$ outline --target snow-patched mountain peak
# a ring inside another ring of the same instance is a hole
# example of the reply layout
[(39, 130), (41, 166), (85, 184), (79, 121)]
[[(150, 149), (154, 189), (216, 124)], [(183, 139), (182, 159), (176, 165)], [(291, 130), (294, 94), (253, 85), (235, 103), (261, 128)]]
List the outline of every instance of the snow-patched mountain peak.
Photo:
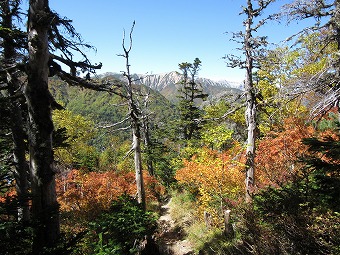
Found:
[[(159, 92), (169, 100), (174, 101), (178, 100), (178, 91), (179, 85), (182, 79), (182, 74), (173, 70), (172, 72), (157, 74), (142, 75), (138, 74), (133, 74), (132, 77), (133, 80), (136, 85), (144, 85), (154, 90)], [(212, 97), (218, 97), (226, 92), (227, 93), (240, 93), (240, 90), (243, 88), (241, 84), (227, 81), (215, 81), (210, 79), (204, 78), (197, 78), (196, 81), (197, 83), (202, 85), (203, 91)], [(127, 79), (121, 74), (115, 73), (108, 73), (101, 75), (102, 77), (109, 76), (113, 76), (121, 80)]]
[[(143, 75), (137, 74), (133, 74), (133, 79), (136, 84), (143, 84), (155, 90), (160, 91), (164, 90), (168, 86), (172, 86), (180, 83), (182, 76), (179, 72), (174, 71), (170, 72), (157, 74), (149, 74)], [(225, 80), (215, 81), (211, 79), (198, 77), (196, 80), (197, 83), (201, 84), (204, 88), (212, 86), (214, 87), (235, 88), (239, 89), (242, 88), (242, 84), (238, 82), (232, 82)], [(120, 75), (122, 79), (121, 74), (113, 73), (107, 73), (103, 76), (110, 75), (115, 75), (118, 79)]]
[(154, 74), (142, 76), (140, 76), (141, 80), (141, 84), (142, 83), (147, 86), (158, 91), (159, 91), (163, 90), (166, 86), (173, 85), (180, 83), (182, 76), (177, 72), (174, 71), (172, 72), (158, 74)]

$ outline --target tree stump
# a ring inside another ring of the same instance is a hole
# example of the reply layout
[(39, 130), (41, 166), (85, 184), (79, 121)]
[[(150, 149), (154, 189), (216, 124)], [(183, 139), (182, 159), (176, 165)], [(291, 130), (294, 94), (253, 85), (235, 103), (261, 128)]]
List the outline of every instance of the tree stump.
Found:
[(224, 228), (225, 226), (224, 232), (226, 237), (229, 238), (233, 238), (234, 236), (234, 230), (232, 224), (230, 222), (230, 214), (231, 210), (225, 210), (224, 213)]

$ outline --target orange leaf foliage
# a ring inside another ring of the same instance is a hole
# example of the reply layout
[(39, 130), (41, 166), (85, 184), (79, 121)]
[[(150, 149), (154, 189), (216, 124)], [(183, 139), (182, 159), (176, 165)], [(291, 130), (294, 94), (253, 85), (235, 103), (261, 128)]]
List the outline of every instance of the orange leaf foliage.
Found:
[(276, 132), (271, 132), (263, 139), (258, 143), (255, 160), (256, 168), (256, 186), (259, 188), (263, 188), (267, 186), (272, 186), (276, 187), (285, 183), (300, 172), (301, 168), (303, 165), (297, 161), (301, 157), (307, 154), (308, 147), (302, 143), (302, 138), (312, 137), (315, 132), (313, 127), (305, 125), (301, 119), (293, 118), (289, 118), (284, 121), (283, 130)]
[(237, 200), (244, 191), (244, 174), (242, 171), (245, 165), (234, 160), (235, 156), (240, 155), (241, 148), (237, 146), (231, 150), (221, 153), (210, 149), (204, 148), (190, 160), (184, 160), (184, 168), (178, 170), (175, 177), (180, 184), (184, 185), (193, 192), (198, 191), (198, 202), (200, 215), (203, 215), (203, 210), (208, 212), (217, 220), (221, 217), (217, 216), (221, 213), (221, 205), (228, 206), (225, 202), (232, 200)]
[[(57, 187), (58, 201), (60, 204), (61, 211), (70, 212), (70, 211), (77, 212), (79, 216), (83, 216), (86, 218), (91, 218), (96, 216), (101, 211), (109, 208), (112, 201), (117, 199), (120, 195), (127, 194), (132, 196), (136, 196), (136, 190), (135, 177), (134, 173), (118, 174), (114, 171), (110, 171), (102, 173), (95, 172), (83, 173), (78, 170), (73, 170), (65, 175), (62, 175), (57, 178)], [(144, 179), (146, 190), (146, 195), (147, 199), (155, 199), (156, 195), (163, 192), (163, 188), (159, 184), (157, 180), (146, 173), (144, 173)]]
[(3, 194), (0, 195), (0, 203), (5, 203), (11, 201), (15, 199), (17, 195), (17, 193), (14, 187), (10, 187), (8, 191)]

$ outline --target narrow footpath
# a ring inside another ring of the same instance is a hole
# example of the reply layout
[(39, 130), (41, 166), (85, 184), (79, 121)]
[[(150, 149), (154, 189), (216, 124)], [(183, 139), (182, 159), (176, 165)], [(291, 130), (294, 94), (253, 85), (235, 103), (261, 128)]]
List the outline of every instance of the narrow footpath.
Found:
[(194, 253), (190, 244), (189, 241), (184, 239), (184, 235), (182, 230), (178, 226), (177, 228), (174, 221), (171, 217), (170, 211), (171, 209), (171, 198), (169, 202), (161, 207), (161, 216), (158, 221), (159, 229), (158, 243), (159, 245), (160, 254), (165, 255), (190, 255), (194, 254)]

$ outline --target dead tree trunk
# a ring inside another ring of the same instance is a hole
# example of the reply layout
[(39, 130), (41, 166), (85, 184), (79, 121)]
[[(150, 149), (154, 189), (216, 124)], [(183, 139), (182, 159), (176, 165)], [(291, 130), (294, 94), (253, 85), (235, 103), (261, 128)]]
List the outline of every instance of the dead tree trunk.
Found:
[(130, 32), (130, 43), (129, 48), (125, 48), (125, 32), (122, 45), (124, 52), (124, 54), (119, 55), (124, 57), (126, 61), (126, 72), (124, 72), (124, 75), (127, 79), (127, 84), (124, 85), (126, 96), (127, 102), (129, 107), (132, 132), (132, 148), (134, 152), (135, 169), (137, 190), (137, 194), (138, 202), (142, 207), (145, 210), (146, 207), (145, 194), (142, 165), (141, 146), (141, 111), (138, 106), (138, 102), (135, 98), (133, 87), (133, 82), (130, 71), (129, 54), (131, 50), (132, 46), (132, 35), (135, 22), (134, 22)]
[(253, 69), (253, 60), (252, 35), (252, 31), (251, 26), (253, 22), (253, 12), (252, 1), (248, 0), (248, 16), (245, 23), (245, 36), (244, 40), (246, 59), (246, 76), (245, 83), (246, 105), (245, 116), (247, 127), (247, 136), (246, 159), (246, 200), (247, 202), (251, 201), (251, 194), (253, 189), (254, 181), (254, 166), (255, 146), (255, 142), (256, 138), (255, 131), (257, 126), (256, 119), (256, 101), (255, 92), (252, 75)]
[(211, 214), (206, 211), (204, 211), (204, 221), (207, 229), (211, 229), (211, 222), (212, 224), (211, 219)]
[(140, 126), (137, 120), (132, 120), (132, 127), (134, 158), (135, 167), (136, 179), (137, 193), (138, 203), (140, 203), (145, 210), (146, 205), (145, 198), (145, 193), (143, 177), (142, 163), (141, 150), (141, 145)]
[(142, 125), (144, 132), (144, 144), (147, 156), (146, 162), (148, 171), (151, 176), (154, 176), (155, 172), (154, 174), (153, 160), (151, 156), (152, 154), (152, 145), (151, 141), (150, 132), (148, 110), (148, 106), (149, 100), (148, 100), (150, 92), (147, 92), (147, 95), (144, 100), (144, 109), (146, 112), (146, 116), (144, 116), (142, 121)]
[(230, 222), (230, 212), (232, 211), (228, 210), (225, 210), (224, 213), (224, 232), (227, 238), (231, 238), (234, 237), (234, 230), (232, 224)]
[(55, 175), (52, 165), (53, 161), (52, 140), (53, 123), (51, 116), (51, 105), (52, 99), (48, 89), (48, 77), (49, 69), (48, 62), (50, 57), (48, 46), (48, 32), (50, 21), (50, 13), (48, 0), (30, 0), (29, 5), (28, 30), (29, 61), (28, 66), (28, 82), (25, 91), (25, 96), (27, 101), (29, 117), (29, 125), (28, 130), (31, 180), (32, 198), (32, 216), (35, 224), (34, 229), (35, 235), (33, 243), (33, 253), (38, 255), (42, 251), (43, 247), (54, 247), (59, 236), (59, 207), (56, 199), (55, 180)]
[[(244, 21), (245, 31), (235, 37), (239, 36), (243, 37), (243, 48), (245, 56), (245, 61), (240, 64), (246, 71), (245, 87), (246, 103), (245, 117), (247, 128), (246, 166), (246, 196), (245, 198), (247, 202), (251, 202), (254, 189), (255, 179), (255, 167), (254, 160), (255, 156), (257, 132), (258, 132), (256, 115), (257, 115), (256, 89), (254, 85), (253, 76), (253, 72), (259, 69), (263, 51), (265, 46), (268, 44), (265, 36), (253, 36), (252, 32), (256, 33), (258, 28), (264, 25), (268, 18), (263, 19), (255, 23), (255, 19), (262, 15), (263, 10), (267, 8), (269, 4), (270, 4), (276, 0), (247, 0), (247, 6), (243, 8), (243, 13), (247, 15)], [(255, 8), (253, 3), (258, 5)]]
[(260, 63), (263, 58), (264, 47), (268, 44), (266, 36), (253, 36), (252, 32), (256, 33), (259, 28), (266, 23), (266, 22), (270, 17), (260, 20), (255, 21), (269, 5), (276, 0), (247, 0), (247, 5), (243, 7), (241, 14), (245, 14), (247, 16), (243, 22), (245, 30), (237, 33), (233, 33), (233, 38), (232, 40), (242, 44), (242, 51), (245, 56), (245, 60), (241, 57), (230, 54), (226, 56), (228, 66), (233, 68), (238, 67), (246, 70), (245, 85), (246, 104), (245, 117), (247, 128), (246, 160), (246, 165), (245, 169), (246, 175), (245, 181), (246, 187), (246, 194), (245, 198), (248, 203), (252, 200), (252, 193), (254, 189), (255, 179), (254, 159), (255, 157), (255, 145), (258, 130), (256, 117), (257, 111), (257, 106), (256, 99), (257, 95), (253, 80), (253, 71), (260, 69)]

